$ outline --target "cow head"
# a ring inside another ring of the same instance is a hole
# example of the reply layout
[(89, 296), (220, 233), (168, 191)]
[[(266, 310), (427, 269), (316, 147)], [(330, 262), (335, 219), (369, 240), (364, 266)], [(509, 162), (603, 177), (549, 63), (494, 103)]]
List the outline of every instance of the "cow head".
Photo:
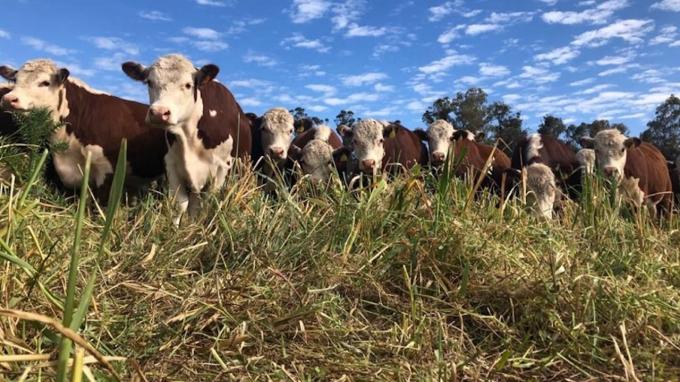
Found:
[(428, 142), (430, 157), (430, 161), (433, 166), (440, 166), (445, 162), (452, 143), (456, 138), (456, 131), (450, 123), (444, 120), (437, 120), (428, 127), (427, 131), (419, 130), (414, 131), (420, 138), (420, 139)]
[(301, 118), (303, 119), (299, 119), (294, 122), (295, 133), (299, 135), (315, 127), (315, 125), (314, 121), (310, 118)]
[(198, 119), (202, 116), (203, 107), (199, 92), (200, 87), (211, 81), (217, 76), (219, 69), (216, 65), (208, 64), (197, 70), (190, 61), (181, 55), (173, 54), (161, 57), (153, 64), (147, 68), (140, 64), (133, 62), (127, 62), (122, 65), (123, 71), (132, 79), (146, 84), (148, 88), (150, 103), (146, 121), (154, 125), (167, 126), (179, 125), (189, 120)]
[(552, 219), (553, 210), (558, 192), (554, 174), (548, 166), (540, 163), (535, 163), (526, 167), (527, 179), (527, 186), (531, 192), (530, 196), (533, 198), (534, 202), (533, 208), (536, 215), (549, 220)]
[(580, 165), (585, 171), (586, 174), (593, 174), (596, 162), (596, 155), (594, 149), (580, 149), (576, 154), (576, 158)]
[(314, 138), (305, 145), (302, 149), (292, 144), (290, 154), (292, 159), (297, 161), (300, 165), (304, 173), (310, 177), (313, 182), (325, 182), (329, 180), (334, 168), (334, 164), (342, 161), (341, 156), (348, 160), (351, 149), (344, 147), (333, 150), (329, 143), (328, 144), (331, 132), (327, 126), (322, 125), (317, 128)]
[(365, 173), (375, 174), (382, 166), (382, 162), (385, 155), (384, 140), (397, 132), (400, 126), (396, 124), (391, 124), (371, 119), (367, 119), (356, 122), (351, 129), (344, 129), (340, 132), (345, 139), (351, 139), (351, 146), (357, 160), (359, 170)]
[(581, 145), (586, 148), (590, 148), (594, 149), (598, 168), (601, 169), (606, 176), (619, 180), (624, 176), (624, 169), (627, 158), (627, 150), (638, 146), (642, 143), (639, 138), (627, 138), (619, 131), (615, 129), (609, 129), (598, 132), (594, 138), (586, 137), (581, 138)]
[(294, 120), (292, 115), (284, 108), (273, 108), (268, 111), (262, 116), (258, 127), (261, 131), (262, 146), (265, 154), (276, 161), (286, 159), (291, 142), (294, 129)]
[(64, 84), (69, 75), (69, 70), (57, 67), (52, 61), (40, 59), (26, 62), (18, 71), (6, 66), (0, 66), (0, 75), (13, 83), (13, 89), (1, 98), (3, 108), (16, 111), (25, 111), (40, 108), (46, 108), (51, 111), (55, 119), (66, 116), (68, 112), (65, 97)]
[(336, 130), (342, 139), (343, 146), (351, 147), (352, 146), (352, 142), (351, 127), (348, 126), (344, 124), (342, 124), (337, 126)]

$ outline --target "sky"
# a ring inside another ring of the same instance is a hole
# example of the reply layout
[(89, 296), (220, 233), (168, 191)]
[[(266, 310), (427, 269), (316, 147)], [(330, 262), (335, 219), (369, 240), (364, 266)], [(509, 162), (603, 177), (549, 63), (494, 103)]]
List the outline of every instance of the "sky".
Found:
[(119, 64), (132, 60), (148, 65), (163, 54), (183, 53), (198, 66), (212, 62), (221, 68), (218, 79), (234, 93), (244, 110), (260, 114), (272, 107), (304, 107), (309, 114), (332, 120), (341, 109), (352, 109), (358, 117), (400, 120), (409, 128), (423, 127), (422, 114), (435, 99), (478, 86), (488, 92), (490, 101), (502, 100), (523, 114), (524, 127), (535, 131), (543, 115), (553, 114), (570, 123), (603, 119), (627, 124), (634, 133), (642, 132), (657, 106), (673, 93), (680, 95), (680, 0), (411, 0), (133, 0), (3, 0), (3, 16), (0, 20), (0, 63), (17, 67), (29, 59), (51, 58), (94, 87), (125, 98), (147, 101), (146, 87), (125, 77)]

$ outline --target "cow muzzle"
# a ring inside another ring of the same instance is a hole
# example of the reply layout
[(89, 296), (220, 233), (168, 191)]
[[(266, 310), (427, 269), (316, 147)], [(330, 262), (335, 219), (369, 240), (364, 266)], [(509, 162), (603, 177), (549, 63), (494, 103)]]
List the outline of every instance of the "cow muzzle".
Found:
[(620, 178), (620, 175), (619, 170), (615, 167), (605, 167), (603, 170), (604, 175), (609, 178), (613, 178), (616, 179)]
[(431, 160), (433, 165), (435, 166), (439, 166), (443, 164), (445, 160), (445, 154), (440, 152), (435, 152), (433, 153), (432, 154), (432, 158)]
[(283, 148), (279, 147), (273, 147), (268, 151), (270, 151), (270, 155), (273, 159), (277, 160), (286, 159), (287, 155), (286, 151)]
[(10, 93), (6, 93), (2, 98), (0, 102), (0, 106), (5, 109), (16, 110), (21, 110), (20, 101), (19, 97)]
[(147, 122), (156, 125), (171, 125), (171, 120), (172, 114), (169, 108), (162, 106), (151, 106), (148, 111), (147, 116)]
[(362, 160), (360, 163), (360, 169), (364, 172), (374, 172), (376, 163), (376, 161), (372, 159), (365, 159), (367, 160)]

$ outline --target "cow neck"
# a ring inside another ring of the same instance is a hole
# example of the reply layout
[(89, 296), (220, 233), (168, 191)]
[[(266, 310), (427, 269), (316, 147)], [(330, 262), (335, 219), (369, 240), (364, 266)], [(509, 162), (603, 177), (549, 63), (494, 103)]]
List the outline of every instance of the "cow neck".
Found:
[(199, 89), (192, 115), (188, 119), (180, 124), (169, 127), (168, 130), (176, 139), (179, 144), (179, 149), (184, 153), (190, 152), (197, 147), (201, 147), (201, 139), (198, 133), (199, 132), (198, 125), (203, 115), (203, 103), (200, 91)]

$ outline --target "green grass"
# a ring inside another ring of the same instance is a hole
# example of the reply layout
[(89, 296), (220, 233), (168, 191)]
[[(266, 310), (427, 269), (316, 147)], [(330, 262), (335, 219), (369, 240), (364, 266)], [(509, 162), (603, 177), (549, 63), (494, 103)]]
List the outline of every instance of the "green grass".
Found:
[[(88, 313), (77, 332), (103, 355), (125, 357), (126, 361), (111, 361), (124, 381), (144, 375), (147, 380), (336, 380), (345, 376), (347, 380), (622, 380), (632, 371), (639, 380), (676, 380), (680, 374), (680, 230), (677, 222), (657, 224), (644, 215), (619, 208), (597, 178), (589, 189), (590, 201), (580, 204), (566, 203), (558, 220), (548, 223), (534, 218), (516, 198), (498, 208), (498, 200), (490, 194), (470, 198), (471, 185), (459, 180), (444, 182), (413, 175), (375, 184), (372, 191), (352, 195), (341, 189), (313, 190), (302, 185), (291, 193), (281, 190), (276, 201), (257, 190), (255, 174), (245, 170), (231, 177), (223, 194), (207, 197), (199, 219), (176, 230), (171, 224), (172, 204), (155, 190), (131, 206), (123, 206), (109, 220), (96, 208), (85, 209), (79, 245), (80, 257), (75, 274), (75, 289), (82, 292), (96, 274)], [(1, 152), (26, 167), (24, 175), (0, 194), (0, 306), (62, 319), (78, 202), (66, 199), (38, 179), (22, 205), (16, 203), (29, 179), (31, 155)], [(0, 355), (56, 354), (60, 337), (50, 326), (0, 317)], [(57, 365), (31, 361), (0, 362), (0, 375), (10, 380), (32, 380), (53, 381)], [(91, 364), (85, 366), (96, 378), (111, 379), (105, 368)], [(108, 223), (111, 237), (101, 239)]]

